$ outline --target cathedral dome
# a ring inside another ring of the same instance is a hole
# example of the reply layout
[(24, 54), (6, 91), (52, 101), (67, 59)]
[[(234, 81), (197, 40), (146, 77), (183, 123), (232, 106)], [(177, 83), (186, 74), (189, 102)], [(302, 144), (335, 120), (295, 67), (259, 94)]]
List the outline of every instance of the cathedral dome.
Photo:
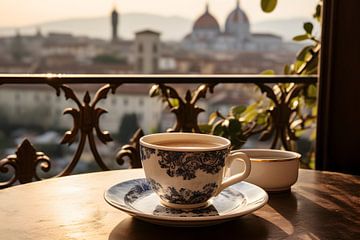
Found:
[(218, 23), (214, 16), (213, 16), (209, 13), (208, 6), (206, 6), (206, 10), (204, 14), (199, 17), (195, 22), (193, 26), (193, 30), (213, 30), (219, 32), (220, 32), (220, 28)]
[(239, 4), (239, 0), (238, 0), (236, 6), (236, 7), (228, 16), (226, 20), (225, 27), (225, 32), (236, 36), (243, 35), (248, 35), (250, 30), (248, 17), (247, 16), (245, 12), (240, 8)]

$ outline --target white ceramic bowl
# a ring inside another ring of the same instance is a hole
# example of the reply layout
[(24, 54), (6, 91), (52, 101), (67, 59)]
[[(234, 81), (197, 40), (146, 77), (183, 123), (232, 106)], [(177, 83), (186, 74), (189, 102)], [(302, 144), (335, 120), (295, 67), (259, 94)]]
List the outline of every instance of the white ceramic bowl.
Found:
[[(246, 154), (250, 157), (251, 163), (251, 171), (249, 176), (244, 180), (259, 186), (268, 192), (282, 191), (289, 190), (292, 185), (297, 181), (298, 176), (299, 162), (301, 155), (295, 152), (278, 150), (266, 149), (241, 149), (234, 152), (242, 152)], [(239, 163), (235, 161), (231, 167), (231, 172), (236, 172), (240, 171), (244, 167)]]

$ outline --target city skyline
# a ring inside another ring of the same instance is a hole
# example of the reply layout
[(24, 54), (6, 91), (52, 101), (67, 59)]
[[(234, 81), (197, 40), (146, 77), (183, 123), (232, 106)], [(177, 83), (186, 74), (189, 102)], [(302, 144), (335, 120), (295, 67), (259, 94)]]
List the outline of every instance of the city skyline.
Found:
[[(235, 0), (204, 0), (198, 1), (184, 0), (180, 1), (172, 0), (154, 0), (150, 1), (142, 0), (124, 0), (120, 1), (108, 0), (79, 0), (75, 1), (65, 0), (61, 1), (55, 0), (31, 0), (33, 1), (19, 0), (15, 1), (11, 0), (2, 0), (0, 4), (0, 27), (22, 27), (47, 22), (67, 19), (88, 18), (108, 15), (109, 12), (115, 4), (120, 14), (131, 13), (144, 13), (153, 14), (161, 16), (177, 16), (190, 19), (194, 19), (203, 12), (206, 2), (209, 2), (211, 13), (220, 21), (224, 21), (228, 13), (233, 9), (236, 2)], [(310, 19), (315, 7), (317, 0), (279, 0), (278, 5), (274, 12), (267, 14), (262, 12), (260, 8), (260, 1), (246, 0), (241, 0), (240, 3), (242, 8), (247, 12), (249, 17), (252, 22), (259, 22), (269, 20), (302, 17), (307, 17)], [(189, 9), (190, 4), (192, 6), (190, 12)]]

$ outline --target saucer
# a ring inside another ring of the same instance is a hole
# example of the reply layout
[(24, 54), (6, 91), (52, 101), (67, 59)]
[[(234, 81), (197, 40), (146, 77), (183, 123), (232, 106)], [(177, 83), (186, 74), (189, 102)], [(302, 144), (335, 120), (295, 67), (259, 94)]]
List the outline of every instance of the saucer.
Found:
[(182, 227), (192, 227), (212, 225), (217, 224), (231, 220), (250, 213), (260, 208), (265, 205), (268, 199), (268, 195), (264, 190), (257, 186), (243, 181), (233, 185), (225, 189), (217, 196), (211, 199), (207, 207), (196, 209), (174, 209), (166, 207), (160, 204), (160, 199), (153, 191), (149, 183), (145, 178), (141, 178), (119, 183), (111, 187), (104, 192), (104, 197), (107, 202), (114, 207), (123, 211), (136, 218), (152, 223), (160, 225)]

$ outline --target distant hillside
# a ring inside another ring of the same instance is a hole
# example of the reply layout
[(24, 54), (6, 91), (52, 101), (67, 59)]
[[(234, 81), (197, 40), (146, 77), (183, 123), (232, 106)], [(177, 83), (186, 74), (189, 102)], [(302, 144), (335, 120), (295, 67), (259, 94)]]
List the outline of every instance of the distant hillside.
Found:
[(254, 32), (268, 32), (276, 34), (282, 36), (284, 40), (290, 40), (296, 35), (303, 34), (304, 32), (303, 27), (303, 23), (306, 22), (313, 22), (314, 26), (315, 26), (314, 30), (314, 34), (320, 31), (318, 26), (314, 22), (312, 19), (300, 18), (293, 18), (291, 19), (286, 19), (274, 20), (263, 22), (254, 23), (251, 27), (251, 31)]
[[(166, 17), (149, 14), (136, 13), (120, 15), (119, 21), (120, 21), (119, 25), (120, 37), (126, 39), (130, 39), (134, 38), (134, 32), (148, 28), (158, 31), (162, 33), (161, 37), (165, 40), (177, 40), (182, 39), (184, 35), (191, 31), (192, 24), (191, 20), (179, 17)], [(18, 28), (22, 34), (33, 34), (36, 30), (38, 26), (43, 33), (54, 32), (69, 32), (75, 35), (79, 35), (105, 39), (109, 39), (111, 35), (111, 30), (110, 19), (107, 17), (99, 17), (95, 18), (73, 19), (43, 23), (38, 25)], [(0, 28), (0, 35), (13, 35), (16, 29), (14, 28)]]
[[(149, 14), (139, 13), (132, 13), (128, 14), (120, 15), (120, 22), (119, 27), (120, 33), (120, 37), (126, 39), (132, 39), (134, 36), (134, 32), (148, 28), (158, 31), (162, 33), (161, 37), (165, 40), (180, 40), (191, 31), (193, 22), (192, 20), (180, 17), (167, 17)], [(98, 18), (75, 19), (62, 20), (62, 21), (47, 22), (40, 24), (18, 28), (22, 34), (33, 34), (36, 30), (38, 26), (43, 33), (54, 32), (69, 32), (75, 35), (79, 35), (105, 39), (109, 39), (111, 34), (110, 20), (109, 17), (96, 17)], [(274, 20), (265, 22), (254, 23), (250, 26), (253, 32), (261, 32), (274, 33), (282, 36), (285, 40), (289, 40), (296, 34), (302, 33), (302, 23), (307, 19), (295, 18), (293, 19)], [(0, 36), (5, 36), (14, 35), (16, 28), (0, 28)]]

